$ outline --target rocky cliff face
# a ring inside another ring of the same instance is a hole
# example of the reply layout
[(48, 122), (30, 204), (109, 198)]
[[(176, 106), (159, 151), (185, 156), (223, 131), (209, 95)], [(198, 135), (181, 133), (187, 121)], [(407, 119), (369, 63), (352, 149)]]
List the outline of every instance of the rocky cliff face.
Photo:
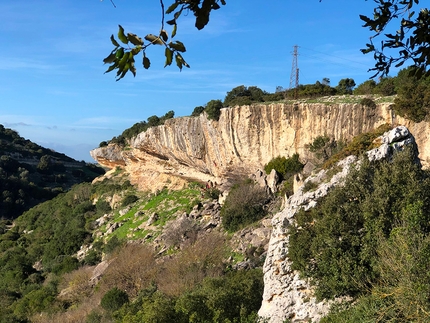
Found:
[[(309, 157), (309, 151), (304, 147), (320, 135), (327, 135), (334, 138), (347, 140), (359, 134), (373, 129), (385, 123), (392, 124), (405, 124), (415, 133), (419, 147), (425, 147), (430, 139), (429, 125), (425, 123), (413, 124), (395, 116), (388, 103), (379, 104), (375, 110), (358, 104), (310, 104), (304, 103), (291, 105), (280, 103), (266, 105), (262, 104), (223, 109), (219, 121), (210, 121), (203, 115), (196, 117), (184, 117), (167, 120), (165, 125), (152, 128), (134, 138), (129, 148), (122, 150), (115, 145), (91, 150), (91, 156), (101, 164), (111, 168), (117, 166), (125, 167), (130, 174), (133, 182), (139, 184), (142, 189), (156, 189), (164, 185), (166, 180), (174, 187), (182, 185), (185, 180), (216, 181), (221, 182), (228, 177), (249, 174), (262, 167), (273, 158), (279, 156), (290, 156), (297, 152), (304, 161)], [(422, 148), (420, 157), (424, 165), (430, 164), (430, 154)]]

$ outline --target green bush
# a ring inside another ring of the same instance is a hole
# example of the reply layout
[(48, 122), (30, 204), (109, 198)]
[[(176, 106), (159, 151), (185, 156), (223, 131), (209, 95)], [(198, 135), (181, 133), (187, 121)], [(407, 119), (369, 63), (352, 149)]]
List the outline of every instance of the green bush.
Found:
[(91, 249), (85, 257), (83, 261), (84, 264), (87, 265), (92, 266), (96, 265), (102, 261), (101, 253), (93, 249)]
[(362, 100), (361, 98), (360, 104), (362, 105), (373, 109), (376, 108), (376, 104), (372, 99), (368, 98), (363, 98)]
[(108, 254), (113, 252), (114, 250), (122, 245), (122, 243), (118, 238), (117, 236), (113, 236), (104, 246), (103, 251)]
[(223, 107), (223, 105), (221, 101), (219, 100), (210, 100), (206, 105), (205, 111), (207, 114), (209, 120), (214, 120), (218, 121), (221, 113), (221, 111), (220, 111)]
[(180, 296), (176, 302), (175, 307), (176, 311), (186, 317), (185, 322), (253, 322), (250, 318), (256, 318), (256, 313), (260, 307), (263, 290), (263, 275), (260, 269), (243, 271), (234, 271), (229, 273), (223, 277), (217, 278), (208, 278), (204, 280), (202, 284), (190, 292)]
[(107, 201), (103, 199), (99, 199), (96, 203), (96, 208), (98, 213), (103, 214), (109, 213), (112, 210), (110, 205)]
[(105, 294), (102, 298), (100, 304), (102, 308), (109, 312), (113, 312), (118, 310), (119, 309), (125, 304), (129, 302), (128, 294), (125, 292), (115, 287), (113, 288), (107, 292)]
[[(381, 286), (391, 280), (390, 284), (398, 286), (399, 280), (405, 275), (414, 281), (418, 271), (422, 271), (421, 285), (414, 285), (420, 292), (430, 296), (430, 284), (427, 276), (428, 262), (420, 259), (427, 259), (427, 245), (422, 245), (422, 253), (414, 253), (397, 241), (387, 244), (396, 232), (407, 229), (410, 241), (414, 241), (414, 237), (427, 236), (430, 232), (430, 179), (414, 162), (414, 157), (410, 148), (395, 155), (392, 162), (385, 161), (370, 163), (367, 159), (363, 159), (359, 169), (352, 170), (343, 187), (337, 187), (322, 200), (317, 207), (306, 212), (302, 211), (296, 214), (297, 226), (291, 228), (290, 237), (289, 256), (293, 263), (292, 268), (301, 271), (303, 275), (313, 279), (317, 287), (316, 293), (319, 298), (331, 298), (342, 295), (359, 295), (366, 292), (373, 286)], [(402, 257), (413, 260), (410, 266), (401, 265)], [(390, 265), (382, 267), (382, 263), (394, 255), (399, 254), (390, 261)], [(397, 246), (397, 251), (384, 252), (390, 246)], [(386, 274), (391, 270), (390, 279)], [(418, 302), (417, 295), (412, 301)], [(408, 297), (404, 294), (399, 300)]]
[(102, 141), (101, 143), (100, 141), (99, 148), (100, 148), (108, 146), (108, 142), (106, 141)]
[(307, 181), (303, 186), (303, 192), (308, 192), (314, 190), (318, 187), (318, 183), (317, 183), (313, 181)]
[(405, 117), (415, 122), (420, 122), (426, 119), (427, 116), (430, 112), (430, 76), (419, 78), (416, 76), (414, 67), (409, 67), (411, 68), (404, 69), (399, 72), (395, 82), (396, 86), (397, 96), (394, 101), (394, 111), (401, 116)]
[(127, 195), (122, 201), (121, 205), (124, 207), (131, 204), (135, 202), (139, 199), (136, 195)]
[(203, 106), (199, 106), (195, 107), (191, 115), (191, 116), (196, 117), (200, 115), (205, 109)]
[(262, 218), (266, 215), (266, 210), (264, 209), (264, 205), (267, 200), (267, 194), (265, 190), (251, 181), (244, 181), (244, 182), (234, 185), (227, 197), (224, 204), (221, 209), (222, 222), (225, 229), (231, 232), (237, 231), (243, 227), (252, 223)]
[(218, 199), (220, 194), (220, 190), (216, 188), (212, 187), (207, 189), (204, 191), (204, 197), (208, 199)]
[(292, 175), (299, 173), (303, 169), (304, 165), (300, 161), (297, 153), (291, 157), (287, 158), (279, 156), (273, 159), (267, 164), (263, 167), (267, 175), (270, 173), (273, 168), (276, 172), (281, 175), (282, 179), (286, 179)]

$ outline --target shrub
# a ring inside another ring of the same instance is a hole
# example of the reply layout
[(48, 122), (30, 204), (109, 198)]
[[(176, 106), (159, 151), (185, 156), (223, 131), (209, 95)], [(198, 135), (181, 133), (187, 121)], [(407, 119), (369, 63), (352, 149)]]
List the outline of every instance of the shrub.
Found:
[(308, 192), (314, 190), (318, 187), (318, 184), (316, 182), (312, 181), (307, 181), (303, 186), (303, 192)]
[(79, 267), (79, 262), (75, 257), (67, 256), (61, 257), (60, 255), (59, 259), (61, 260), (56, 260), (53, 265), (51, 269), (52, 272), (58, 275), (71, 272)]
[(105, 200), (103, 199), (99, 199), (96, 203), (96, 208), (98, 213), (104, 214), (108, 213), (112, 210), (109, 203)]
[(157, 276), (157, 285), (164, 294), (175, 297), (194, 288), (206, 278), (211, 277), (219, 277), (225, 271), (225, 261), (227, 254), (227, 248), (225, 239), (220, 233), (212, 232), (199, 237), (194, 243), (183, 245), (181, 252), (174, 257), (166, 260), (163, 264), (163, 269), (162, 274)]
[(207, 114), (209, 120), (214, 120), (218, 121), (221, 113), (221, 108), (223, 108), (223, 105), (221, 101), (219, 100), (212, 100), (207, 103), (205, 110)]
[[(289, 257), (293, 262), (292, 268), (301, 271), (303, 275), (310, 277), (316, 282), (318, 298), (330, 298), (342, 295), (358, 295), (368, 290), (372, 286), (394, 285), (393, 292), (397, 289), (404, 276), (409, 276), (411, 280), (417, 281), (417, 285), (408, 285), (409, 290), (421, 290), (411, 302), (423, 304), (422, 299), (418, 299), (418, 294), (430, 296), (430, 286), (427, 274), (429, 269), (426, 261), (430, 243), (419, 243), (419, 237), (428, 235), (430, 231), (430, 181), (414, 162), (414, 156), (409, 148), (405, 151), (395, 154), (392, 162), (386, 161), (371, 164), (367, 159), (363, 159), (359, 169), (352, 170), (343, 187), (337, 187), (322, 200), (317, 207), (306, 212), (302, 211), (296, 214), (297, 226), (291, 228), (290, 235)], [(394, 239), (399, 230), (406, 230), (411, 246)], [(405, 265), (402, 270), (394, 269), (402, 265), (403, 260), (410, 262), (409, 267)], [(415, 278), (420, 271), (424, 274), (419, 281)], [(406, 294), (400, 295), (397, 301), (408, 298)], [(421, 245), (419, 253), (410, 248)]]
[(100, 305), (101, 305), (103, 309), (110, 312), (114, 312), (120, 308), (125, 304), (129, 302), (128, 294), (125, 292), (115, 287), (110, 290), (102, 297)]
[(376, 108), (376, 104), (372, 99), (368, 98), (363, 98), (362, 100), (361, 98), (360, 104), (362, 105), (373, 109)]
[(394, 101), (394, 111), (401, 116), (405, 117), (415, 122), (420, 122), (425, 120), (430, 111), (430, 76), (419, 78), (416, 76), (414, 67), (409, 67), (408, 69), (404, 69), (399, 72), (395, 82), (396, 86), (397, 96)]
[(95, 310), (93, 310), (87, 315), (85, 323), (101, 323), (102, 321), (103, 316)]
[(210, 187), (204, 191), (204, 197), (208, 199), (218, 199), (220, 194), (220, 190), (216, 188), (212, 187)]
[(263, 272), (259, 269), (234, 271), (222, 277), (218, 278), (208, 278), (203, 281), (201, 285), (196, 288), (189, 293), (185, 293), (177, 299), (175, 310), (187, 318), (185, 322), (257, 322), (257, 320), (252, 320), (251, 317), (256, 318), (256, 313), (260, 307), (263, 290)]
[(107, 268), (99, 285), (100, 291), (106, 291), (116, 287), (122, 290), (126, 290), (128, 294), (132, 298), (136, 297), (139, 291), (149, 286), (154, 279), (155, 274), (154, 270), (156, 265), (154, 252), (149, 246), (135, 243), (129, 243), (116, 250), (114, 254), (110, 255), (111, 265)]
[(300, 162), (298, 154), (293, 154), (293, 156), (288, 158), (283, 157), (279, 156), (273, 159), (266, 165), (264, 167), (266, 174), (269, 174), (273, 168), (274, 170), (279, 173), (284, 180), (291, 176), (299, 172), (303, 169), (304, 165)]
[(224, 204), (221, 209), (222, 222), (226, 230), (233, 232), (262, 218), (266, 215), (264, 205), (267, 199), (267, 194), (263, 188), (250, 181), (245, 181), (241, 183), (234, 185), (227, 197)]
[(122, 201), (121, 205), (124, 207), (129, 205), (135, 202), (139, 199), (136, 195), (127, 195)]
[(108, 254), (112, 253), (114, 250), (122, 245), (122, 243), (118, 238), (117, 236), (113, 236), (104, 246), (104, 252)]
[(108, 142), (106, 141), (102, 141), (101, 143), (100, 141), (99, 148), (100, 148), (108, 146)]
[(199, 106), (195, 107), (191, 115), (191, 116), (196, 117), (200, 115), (205, 109), (203, 106)]

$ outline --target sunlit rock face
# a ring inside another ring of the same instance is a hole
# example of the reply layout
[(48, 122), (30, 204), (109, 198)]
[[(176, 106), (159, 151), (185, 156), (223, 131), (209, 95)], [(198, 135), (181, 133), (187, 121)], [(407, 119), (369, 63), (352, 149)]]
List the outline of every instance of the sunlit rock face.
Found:
[(164, 125), (151, 128), (131, 140), (130, 146), (124, 149), (111, 145), (91, 151), (91, 156), (102, 165), (111, 168), (117, 166), (123, 167), (130, 173), (132, 181), (139, 184), (142, 189), (157, 189), (166, 184), (161, 182), (166, 179), (171, 187), (179, 187), (189, 180), (205, 181), (209, 180), (221, 182), (228, 177), (254, 173), (257, 169), (261, 169), (273, 158), (279, 156), (290, 156), (297, 152), (305, 163), (310, 154), (306, 146), (318, 136), (325, 135), (338, 139), (347, 140), (363, 132), (369, 131), (383, 124), (405, 124), (415, 136), (420, 149), (420, 157), (424, 166), (429, 165), (430, 159), (429, 151), (425, 148), (430, 139), (429, 125), (423, 122), (416, 124), (394, 116), (389, 104), (379, 104), (374, 110), (359, 104), (310, 104), (304, 103), (291, 105), (279, 103), (265, 105), (261, 104), (222, 109), (219, 121), (208, 120), (204, 114), (197, 117), (184, 117), (167, 120)]

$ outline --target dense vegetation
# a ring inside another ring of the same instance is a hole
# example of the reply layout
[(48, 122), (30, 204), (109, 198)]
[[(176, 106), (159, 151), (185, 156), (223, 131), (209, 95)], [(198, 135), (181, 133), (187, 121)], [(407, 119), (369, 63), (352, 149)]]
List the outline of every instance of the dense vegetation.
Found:
[[(231, 254), (226, 236), (217, 231), (197, 237), (198, 223), (190, 220), (182, 222), (181, 227), (169, 225), (182, 212), (190, 212), (194, 206), (217, 196), (216, 192), (207, 192), (198, 183), (192, 183), (189, 188), (171, 192), (166, 189), (153, 194), (138, 192), (126, 179), (124, 172), (118, 169), (113, 178), (89, 184), (74, 185), (71, 190), (33, 208), (15, 220), (14, 227), (3, 221), (0, 227), (0, 322), (148, 322), (196, 322), (200, 320), (207, 322), (255, 322), (262, 295), (263, 283), (261, 270), (239, 271), (233, 270), (227, 259)], [(152, 241), (159, 236), (169, 249), (158, 255), (150, 245), (139, 243), (124, 243), (128, 240)], [(90, 281), (95, 266), (101, 261), (103, 256), (111, 264), (98, 282)], [(91, 249), (78, 259), (76, 255), (82, 246), (92, 245)], [(155, 214), (151, 227), (141, 226)], [(109, 214), (109, 222), (104, 224), (99, 221)], [(118, 228), (114, 231), (108, 229), (114, 226)]]
[(430, 187), (429, 173), (416, 164), (415, 156), (410, 148), (395, 155), (392, 161), (385, 161), (370, 163), (367, 159), (363, 159), (359, 168), (351, 171), (344, 186), (336, 188), (320, 201), (317, 207), (307, 211), (300, 211), (296, 216), (297, 225), (291, 228), (289, 255), (293, 262), (293, 268), (315, 281), (317, 296), (321, 298), (332, 298), (343, 295), (362, 296), (356, 305), (327, 319), (326, 322), (367, 322), (367, 320), (354, 320), (361, 315), (373, 321), (378, 317), (381, 322), (424, 322), (430, 320), (430, 290), (429, 277)]
[(61, 192), (67, 191), (73, 185), (85, 181), (90, 181), (99, 175), (104, 173), (103, 169), (94, 165), (83, 162), (79, 162), (65, 155), (42, 147), (34, 143), (19, 136), (17, 132), (13, 130), (5, 128), (0, 124), (0, 218), (7, 219), (13, 219), (20, 215), (24, 211), (37, 204), (52, 198)]

